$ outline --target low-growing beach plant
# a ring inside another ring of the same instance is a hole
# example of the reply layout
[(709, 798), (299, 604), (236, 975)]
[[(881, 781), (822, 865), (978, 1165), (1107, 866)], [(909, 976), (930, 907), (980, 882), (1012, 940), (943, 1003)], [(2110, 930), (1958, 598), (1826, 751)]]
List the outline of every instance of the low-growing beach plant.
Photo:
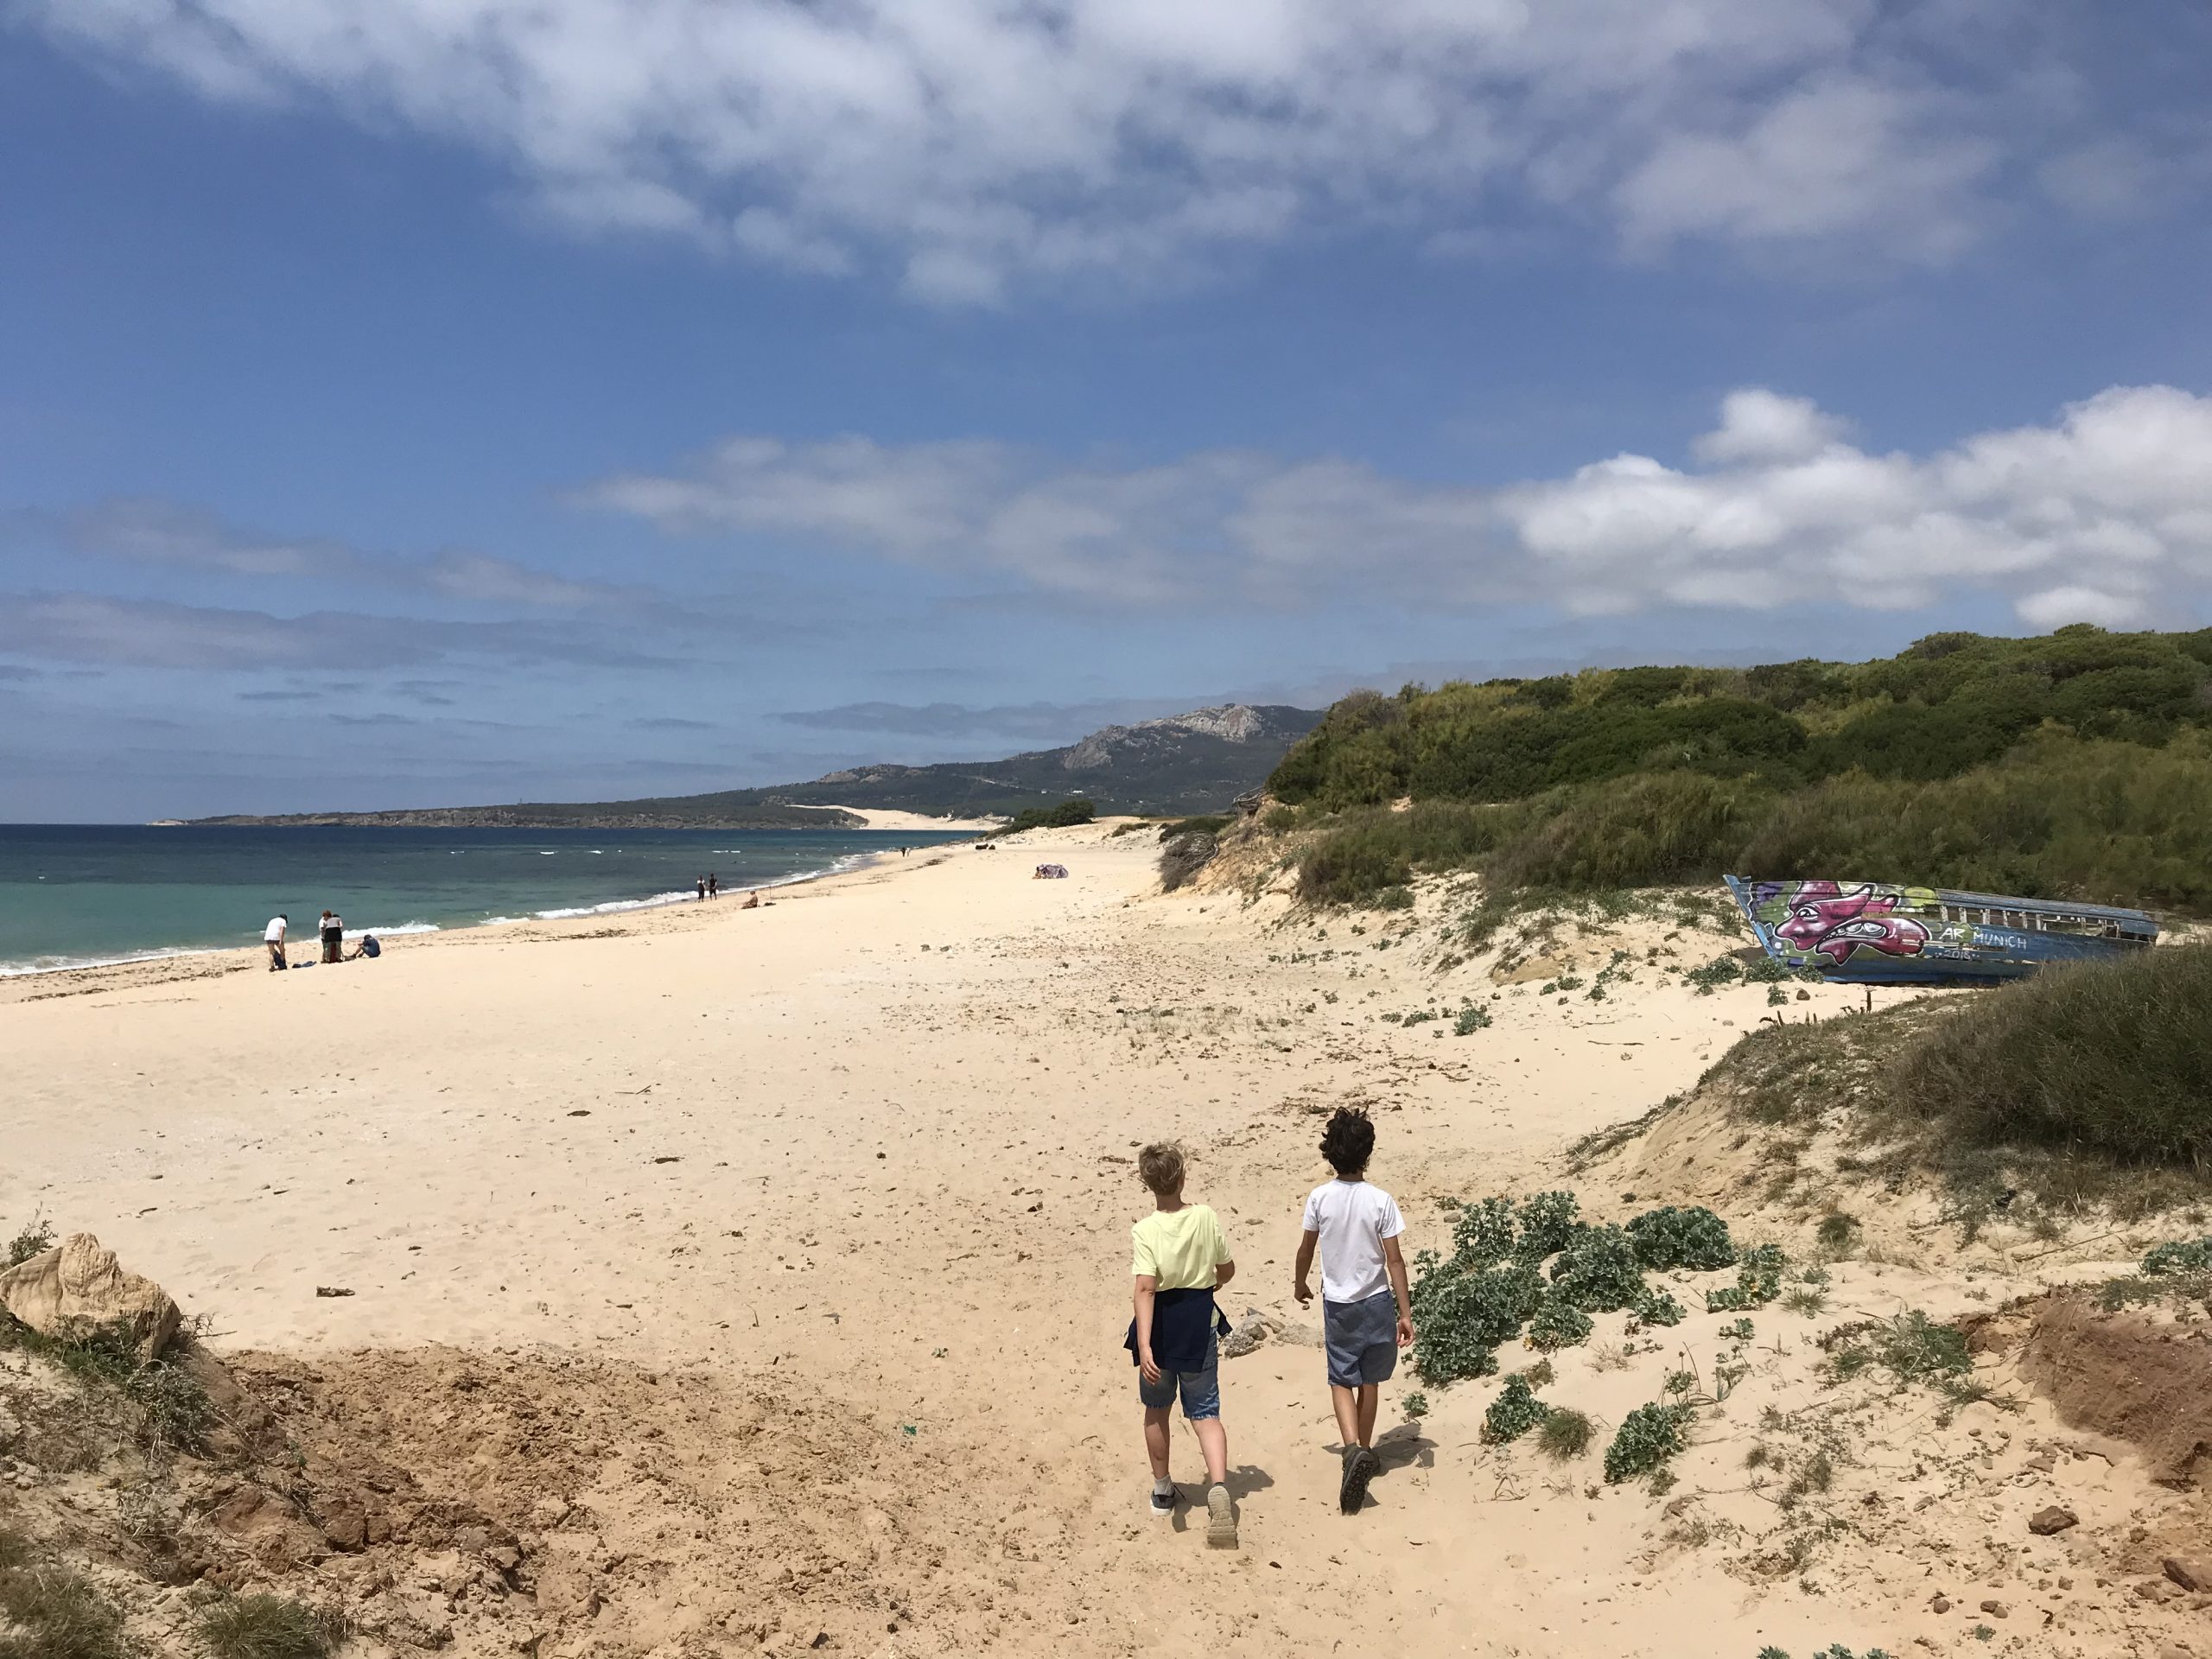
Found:
[(52, 1247), (54, 1236), (51, 1224), (41, 1217), (35, 1216), (9, 1243), (7, 1253), (7, 1267), (20, 1265)]
[(1414, 1352), (1415, 1364), (1425, 1381), (1444, 1382), (1491, 1374), (1497, 1370), (1497, 1347), (1517, 1336), (1522, 1325), (1535, 1313), (1543, 1297), (1543, 1281), (1535, 1269), (1516, 1264), (1454, 1274), (1446, 1268), (1425, 1274), (1414, 1287), (1412, 1299), (1418, 1332)]
[(1524, 1374), (1512, 1375), (1484, 1413), (1483, 1438), (1495, 1443), (1510, 1443), (1539, 1425), (1549, 1413), (1549, 1408), (1535, 1395)]
[[(1886, 1650), (1877, 1648), (1866, 1649), (1863, 1656), (1858, 1656), (1841, 1643), (1834, 1643), (1828, 1648), (1812, 1654), (1808, 1659), (1892, 1659)], [(1770, 1644), (1759, 1650), (1757, 1659), (1790, 1659), (1789, 1653)]]
[(1463, 1005), (1457, 1016), (1454, 1024), (1454, 1034), (1463, 1037), (1491, 1026), (1492, 1018), (1487, 1008), (1473, 1004)]
[(1417, 1421), (1425, 1416), (1430, 1409), (1430, 1403), (1425, 1392), (1418, 1390), (1408, 1391), (1403, 1397), (1402, 1403), (1404, 1414), (1408, 1420)]
[(1736, 1264), (1738, 1257), (1725, 1220), (1704, 1206), (1680, 1207), (1669, 1205), (1641, 1214), (1628, 1223), (1626, 1230), (1642, 1266), (1656, 1270), (1717, 1271)]
[(1528, 1334), (1530, 1344), (1537, 1349), (1548, 1352), (1584, 1343), (1592, 1332), (1592, 1323), (1587, 1313), (1556, 1294), (1548, 1294), (1529, 1323)]
[(2155, 1247), (2141, 1259), (2140, 1270), (2145, 1275), (2153, 1277), (2212, 1272), (2212, 1236), (2189, 1241), (2171, 1242)]
[(1788, 1259), (1778, 1245), (1770, 1243), (1743, 1252), (1738, 1260), (1738, 1276), (1736, 1285), (1707, 1291), (1706, 1294), (1707, 1312), (1727, 1312), (1762, 1306), (1773, 1300), (1781, 1292), (1783, 1273)]
[(1580, 1217), (1579, 1203), (1573, 1193), (1561, 1190), (1536, 1193), (1522, 1201), (1516, 1216), (1517, 1236), (1512, 1250), (1516, 1259), (1533, 1265), (1574, 1245), (1587, 1230)]
[(1838, 1333), (1827, 1363), (1830, 1376), (1843, 1382), (1875, 1369), (1885, 1370), (1900, 1384), (1961, 1376), (1972, 1370), (1972, 1359), (1964, 1334), (1954, 1326), (1933, 1322), (1923, 1310), (1912, 1309), (1885, 1320), (1870, 1322)]
[(1657, 1469), (1682, 1449), (1681, 1424), (1687, 1410), (1681, 1405), (1654, 1402), (1635, 1408), (1623, 1422), (1605, 1455), (1604, 1473), (1607, 1483), (1617, 1484)]
[(1815, 1230), (1816, 1240), (1822, 1248), (1832, 1252), (1840, 1252), (1853, 1247), (1862, 1229), (1856, 1217), (1841, 1211), (1835, 1211), (1824, 1216)]
[(1634, 1306), (1645, 1288), (1634, 1244), (1618, 1226), (1586, 1228), (1559, 1256), (1550, 1269), (1555, 1294), (1586, 1312), (1606, 1312)]

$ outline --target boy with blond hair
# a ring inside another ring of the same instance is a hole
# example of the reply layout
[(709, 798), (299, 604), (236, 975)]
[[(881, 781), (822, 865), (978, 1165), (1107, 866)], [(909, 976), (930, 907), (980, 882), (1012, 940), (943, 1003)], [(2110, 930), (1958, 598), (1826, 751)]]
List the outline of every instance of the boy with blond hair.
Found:
[(1126, 1341), (1138, 1368), (1146, 1447), (1154, 1478), (1149, 1509), (1156, 1518), (1173, 1515), (1179, 1495), (1170, 1476), (1170, 1411), (1179, 1393), (1183, 1412), (1200, 1444), (1207, 1470), (1208, 1544), (1232, 1548), (1237, 1542), (1236, 1516), (1226, 1484), (1226, 1433), (1220, 1420), (1217, 1335), (1229, 1327), (1216, 1306), (1215, 1293), (1232, 1279), (1236, 1268), (1218, 1220), (1210, 1206), (1184, 1201), (1185, 1160), (1179, 1146), (1162, 1142), (1145, 1147), (1138, 1161), (1139, 1174), (1154, 1196), (1155, 1210), (1132, 1226), (1135, 1316)]

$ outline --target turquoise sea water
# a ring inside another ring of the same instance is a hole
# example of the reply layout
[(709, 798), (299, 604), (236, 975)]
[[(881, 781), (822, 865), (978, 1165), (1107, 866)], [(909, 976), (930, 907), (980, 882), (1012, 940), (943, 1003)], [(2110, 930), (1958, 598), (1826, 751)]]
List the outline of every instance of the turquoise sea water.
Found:
[(955, 834), (913, 831), (479, 830), (0, 825), (0, 974), (13, 974), (183, 951), (254, 945), (270, 915), (289, 914), (296, 956), (312, 944), (315, 918), (325, 906), (339, 912), (349, 933), (396, 934), (533, 917), (556, 918), (691, 899), (696, 878), (713, 871), (724, 892), (779, 883), (848, 867), (871, 855), (965, 838)]

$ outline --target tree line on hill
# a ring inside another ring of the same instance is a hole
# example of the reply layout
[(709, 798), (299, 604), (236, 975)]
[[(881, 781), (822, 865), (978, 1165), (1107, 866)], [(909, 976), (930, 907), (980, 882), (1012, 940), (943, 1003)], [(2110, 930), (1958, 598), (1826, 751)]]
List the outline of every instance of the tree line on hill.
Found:
[(1748, 668), (1646, 667), (1348, 695), (1290, 750), (1270, 778), (1271, 828), (1323, 827), (1300, 857), (1301, 890), (1317, 902), (1397, 902), (1415, 869), (1480, 868), (1493, 905), (1529, 896), (1751, 875), (1872, 879), (2092, 901), (2212, 910), (2212, 632), (2120, 633), (2081, 625), (2027, 639), (1938, 633), (1889, 658), (1852, 664), (1806, 660)]

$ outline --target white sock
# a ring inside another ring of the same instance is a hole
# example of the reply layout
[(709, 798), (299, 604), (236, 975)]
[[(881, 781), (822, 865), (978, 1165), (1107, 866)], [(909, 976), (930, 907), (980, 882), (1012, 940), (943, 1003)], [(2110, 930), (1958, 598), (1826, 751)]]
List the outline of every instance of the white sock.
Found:
[(1154, 1484), (1154, 1492), (1155, 1496), (1168, 1496), (1173, 1492), (1174, 1487), (1172, 1479), (1166, 1478), (1158, 1478)]

